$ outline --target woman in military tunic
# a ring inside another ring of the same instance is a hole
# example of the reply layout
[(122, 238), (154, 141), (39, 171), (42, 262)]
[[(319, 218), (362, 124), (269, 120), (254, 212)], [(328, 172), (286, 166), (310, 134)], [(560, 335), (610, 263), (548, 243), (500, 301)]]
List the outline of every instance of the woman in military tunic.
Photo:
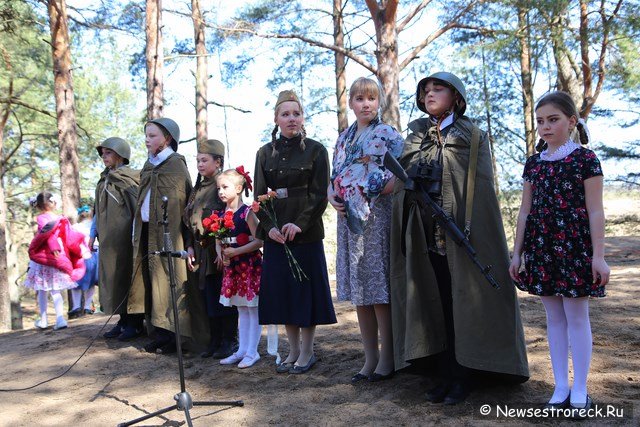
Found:
[[(196, 260), (190, 269), (195, 273), (190, 277), (198, 283), (191, 284), (193, 289), (200, 289), (204, 297), (205, 307), (200, 307), (197, 301), (203, 299), (191, 294), (189, 300), (192, 317), (205, 310), (208, 318), (209, 344), (206, 350), (200, 355), (204, 357), (225, 358), (234, 353), (237, 341), (238, 313), (236, 307), (226, 307), (219, 303), (222, 279), (222, 271), (215, 266), (216, 252), (214, 239), (207, 239), (203, 234), (202, 219), (211, 215), (213, 211), (224, 210), (225, 204), (219, 200), (216, 182), (216, 178), (223, 169), (225, 149), (223, 144), (214, 138), (198, 144), (197, 160), (198, 176), (185, 210), (184, 219), (192, 234), (193, 240), (193, 247), (187, 248), (190, 255)], [(194, 331), (196, 326), (192, 323)]]
[[(329, 182), (329, 164), (327, 151), (322, 144), (306, 137), (303, 126), (303, 109), (294, 91), (284, 91), (279, 94), (275, 107), (275, 125), (271, 142), (258, 150), (256, 162), (254, 198), (266, 194), (269, 189), (276, 191), (279, 197), (272, 201), (277, 224), (261, 209), (257, 214), (260, 220), (259, 235), (264, 242), (259, 311), (260, 324), (284, 324), (288, 338), (290, 351), (286, 359), (277, 368), (277, 372), (304, 373), (316, 363), (313, 348), (316, 325), (337, 323), (331, 298), (323, 245), (324, 231), (322, 215), (327, 205), (327, 189)], [(285, 242), (309, 279), (300, 281), (292, 273), (284, 246)], [(279, 129), (281, 134), (276, 138)]]

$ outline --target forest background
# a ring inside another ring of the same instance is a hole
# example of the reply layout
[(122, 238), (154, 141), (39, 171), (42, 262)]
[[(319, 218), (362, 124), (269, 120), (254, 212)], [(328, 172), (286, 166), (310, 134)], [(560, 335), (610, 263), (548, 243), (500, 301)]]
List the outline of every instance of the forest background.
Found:
[[(132, 165), (140, 169), (146, 158), (142, 125), (147, 119), (165, 116), (175, 119), (181, 127), (180, 153), (186, 157), (195, 175), (195, 142), (209, 138), (220, 139), (227, 147), (226, 166), (253, 168), (255, 151), (269, 139), (273, 124), (273, 105), (279, 90), (294, 88), (304, 101), (307, 133), (331, 149), (339, 132), (354, 119), (348, 113), (346, 87), (359, 76), (377, 77), (383, 87), (387, 103), (381, 117), (406, 135), (407, 124), (421, 115), (415, 107), (415, 85), (420, 78), (441, 69), (454, 72), (466, 82), (469, 104), (467, 112), (491, 137), (496, 183), (508, 232), (513, 228), (520, 195), (522, 166), (536, 145), (533, 102), (548, 90), (562, 89), (571, 93), (591, 131), (594, 149), (603, 162), (608, 200), (624, 200), (614, 206), (635, 206), (614, 218), (615, 232), (632, 235), (638, 228), (639, 143), (640, 61), (640, 2), (633, 0), (563, 1), (492, 0), (411, 1), (335, 0), (313, 1), (204, 1), (0, 0), (0, 332), (20, 326), (21, 276), (26, 269), (26, 249), (33, 234), (33, 214), (27, 199), (46, 189), (61, 194), (64, 214), (74, 218), (77, 206), (92, 202), (94, 186), (103, 167), (94, 147), (107, 137), (122, 136), (132, 144)], [(336, 214), (327, 211), (329, 224)]]

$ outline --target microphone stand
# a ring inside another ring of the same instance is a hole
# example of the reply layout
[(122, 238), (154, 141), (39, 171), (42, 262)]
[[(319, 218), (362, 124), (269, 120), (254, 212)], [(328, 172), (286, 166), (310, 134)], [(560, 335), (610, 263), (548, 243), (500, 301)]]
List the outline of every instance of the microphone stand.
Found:
[(133, 420), (118, 424), (119, 427), (123, 427), (130, 426), (173, 410), (184, 411), (187, 424), (189, 427), (193, 426), (189, 410), (194, 406), (229, 406), (240, 407), (244, 406), (243, 400), (229, 401), (209, 401), (201, 402), (193, 401), (190, 394), (186, 391), (179, 318), (178, 311), (176, 293), (176, 282), (174, 274), (174, 266), (172, 256), (172, 243), (170, 234), (168, 228), (169, 223), (168, 219), (167, 210), (168, 198), (162, 195), (162, 208), (163, 212), (162, 221), (158, 221), (163, 225), (163, 248), (158, 255), (167, 257), (169, 277), (170, 281), (171, 298), (175, 329), (176, 345), (179, 369), (180, 385), (180, 393), (175, 394), (173, 398), (177, 403)]

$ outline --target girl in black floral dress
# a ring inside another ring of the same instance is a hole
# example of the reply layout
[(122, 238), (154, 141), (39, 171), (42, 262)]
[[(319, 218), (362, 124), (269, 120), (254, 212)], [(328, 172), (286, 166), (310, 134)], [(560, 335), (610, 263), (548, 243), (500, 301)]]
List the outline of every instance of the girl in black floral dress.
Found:
[[(600, 164), (594, 152), (583, 147), (570, 137), (577, 131), (579, 142), (585, 145), (590, 141), (585, 123), (579, 117), (573, 100), (565, 92), (553, 92), (544, 96), (536, 105), (536, 116), (540, 141), (538, 148), (541, 152), (527, 159), (524, 172), (524, 187), (510, 272), (519, 289), (541, 297), (547, 316), (547, 331), (555, 385), (555, 390), (546, 407), (560, 408), (589, 409), (592, 404), (586, 385), (592, 349), (592, 339), (588, 310), (588, 297), (603, 297), (610, 270), (604, 259), (604, 215), (602, 197), (603, 179)], [(568, 368), (569, 341), (574, 373), (573, 385), (569, 387)], [(579, 418), (587, 411), (573, 413)]]

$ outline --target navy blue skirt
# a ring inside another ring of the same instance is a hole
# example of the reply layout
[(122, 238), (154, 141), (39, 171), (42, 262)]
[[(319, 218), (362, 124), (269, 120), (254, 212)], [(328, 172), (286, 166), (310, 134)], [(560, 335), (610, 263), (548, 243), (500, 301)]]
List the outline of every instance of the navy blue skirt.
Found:
[(215, 275), (206, 275), (203, 293), (205, 298), (208, 317), (221, 317), (237, 315), (237, 308), (233, 306), (231, 307), (227, 307), (219, 303), (222, 281), (222, 275), (219, 274)]
[(333, 324), (337, 322), (331, 296), (324, 250), (322, 241), (300, 244), (288, 244), (294, 256), (309, 279), (301, 282), (296, 279), (291, 271), (285, 250), (283, 245), (269, 241), (264, 241), (259, 307), (259, 323), (265, 325), (272, 324), (295, 325), (301, 327), (306, 327), (323, 324)]

